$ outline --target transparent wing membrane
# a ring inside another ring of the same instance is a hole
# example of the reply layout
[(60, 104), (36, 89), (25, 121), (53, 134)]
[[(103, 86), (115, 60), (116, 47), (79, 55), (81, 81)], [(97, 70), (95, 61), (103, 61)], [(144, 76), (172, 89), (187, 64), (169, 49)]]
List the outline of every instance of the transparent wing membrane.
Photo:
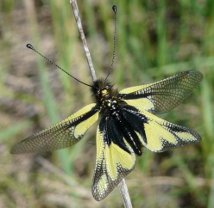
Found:
[(159, 113), (168, 111), (172, 109), (181, 103), (191, 94), (193, 89), (198, 86), (202, 78), (202, 74), (200, 72), (191, 70), (192, 71), (188, 71), (180, 72), (170, 77), (160, 81), (151, 84), (147, 84), (139, 86), (132, 87), (121, 90), (120, 93), (124, 100), (130, 105), (134, 106), (140, 110), (146, 110), (151, 112), (155, 112)]
[[(97, 134), (96, 139), (97, 143), (97, 148), (96, 163), (95, 172), (93, 180), (92, 193), (95, 199), (99, 201), (107, 196), (120, 182), (127, 174), (131, 172), (135, 165), (136, 157), (132, 149), (125, 140), (121, 131), (121, 129), (115, 128), (115, 124), (111, 121), (106, 120), (102, 118), (100, 124), (97, 130)], [(112, 142), (120, 138), (121, 139), (120, 144), (118, 143)], [(121, 143), (126, 146), (126, 150), (120, 147)]]
[(78, 142), (84, 135), (89, 128), (99, 119), (99, 124), (97, 128), (96, 143), (96, 162), (94, 175), (93, 179), (92, 194), (95, 199), (99, 201), (106, 197), (120, 182), (125, 177), (135, 168), (136, 156), (142, 155), (142, 150), (143, 146), (152, 151), (157, 152), (161, 152), (171, 148), (193, 143), (199, 142), (201, 138), (199, 134), (191, 129), (174, 124), (157, 117), (152, 113), (159, 113), (171, 110), (179, 104), (189, 96), (202, 79), (202, 73), (195, 71), (185, 71), (155, 83), (127, 88), (119, 92), (108, 82), (101, 80), (95, 81), (92, 87), (92, 92), (96, 101), (97, 102), (86, 106), (66, 119), (52, 127), (35, 134), (25, 139), (12, 147), (11, 153), (15, 154), (33, 152), (41, 152), (54, 150), (71, 146)]
[(83, 136), (87, 130), (98, 118), (98, 113), (95, 107), (95, 104), (91, 104), (86, 106), (74, 114), (50, 128), (42, 131), (31, 136), (25, 139), (13, 146), (10, 153), (16, 154), (23, 153), (38, 152), (42, 152), (54, 150), (62, 148), (68, 147), (78, 142)]
[(194, 143), (198, 143), (201, 139), (200, 135), (195, 131), (191, 129), (171, 123), (160, 118), (156, 116), (151, 113), (145, 111), (143, 112), (138, 112), (129, 107), (129, 108), (124, 109), (123, 113), (125, 118), (129, 120), (129, 124), (139, 137), (143, 145), (150, 150), (156, 152), (160, 152), (165, 151), (171, 148), (182, 146), (188, 144)]

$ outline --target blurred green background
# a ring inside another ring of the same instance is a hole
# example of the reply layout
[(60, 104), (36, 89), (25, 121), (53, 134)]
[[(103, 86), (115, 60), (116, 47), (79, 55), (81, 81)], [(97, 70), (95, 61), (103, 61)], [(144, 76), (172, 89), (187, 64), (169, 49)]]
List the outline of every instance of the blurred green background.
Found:
[[(65, 74), (48, 64), (34, 53), (25, 47), (26, 43), (31, 42), (36, 48), (75, 76), (88, 83), (91, 82), (86, 62), (69, 1), (53, 0), (0, 0), (0, 207), (18, 208), (87, 207), (122, 207), (121, 199), (117, 189), (104, 200), (98, 203), (91, 196), (92, 179), (95, 162), (95, 127), (90, 130), (81, 142), (72, 148), (39, 155), (10, 155), (9, 151), (12, 144), (66, 117), (88, 103), (92, 102), (90, 90), (86, 87), (77, 83)], [(159, 80), (179, 71), (191, 69), (197, 69), (203, 73), (204, 78), (200, 86), (186, 102), (167, 114), (160, 116), (172, 122), (193, 128), (199, 132), (204, 140), (198, 145), (192, 145), (159, 154), (152, 153), (145, 149), (143, 156), (138, 159), (136, 168), (126, 179), (134, 207), (157, 208), (173, 208), (184, 207), (191, 208), (214, 207), (214, 143), (213, 132), (214, 104), (214, 0), (209, 0), (169, 1), (163, 0), (120, 0), (116, 1), (102, 0), (81, 0), (79, 4), (84, 28), (98, 77), (104, 77), (111, 62), (113, 46), (114, 18), (111, 8), (114, 3), (118, 5), (118, 34), (117, 57), (113, 72), (109, 79), (120, 89), (127, 87)]]

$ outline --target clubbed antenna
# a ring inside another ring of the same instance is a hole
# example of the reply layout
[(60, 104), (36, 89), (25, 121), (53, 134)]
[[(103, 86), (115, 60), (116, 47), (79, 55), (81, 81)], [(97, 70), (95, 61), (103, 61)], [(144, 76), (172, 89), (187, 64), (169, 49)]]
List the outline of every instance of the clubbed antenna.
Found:
[(117, 7), (118, 6), (114, 5), (113, 4), (112, 9), (114, 13), (114, 30), (113, 45), (113, 51), (111, 64), (109, 68), (108, 73), (105, 79), (105, 82), (111, 73), (113, 69), (114, 61), (115, 63), (116, 54), (117, 38)]
[(42, 57), (51, 64), (57, 67), (57, 68), (65, 73), (72, 78), (78, 82), (90, 87), (92, 87), (92, 86), (78, 79), (69, 73), (58, 65), (56, 63), (45, 56), (36, 49), (34, 47), (32, 44), (28, 43), (27, 45), (26, 43), (26, 47), (32, 50), (36, 53)]

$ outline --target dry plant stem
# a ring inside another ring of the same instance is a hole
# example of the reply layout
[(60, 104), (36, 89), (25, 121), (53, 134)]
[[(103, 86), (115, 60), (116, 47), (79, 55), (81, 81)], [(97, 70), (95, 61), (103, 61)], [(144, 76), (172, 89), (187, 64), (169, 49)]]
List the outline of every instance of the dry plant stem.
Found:
[(126, 184), (125, 179), (122, 179), (122, 180), (118, 186), (118, 187), (120, 191), (121, 197), (122, 195), (123, 203), (125, 208), (132, 208), (132, 205), (130, 197), (128, 190), (128, 188)]
[(96, 81), (97, 80), (95, 71), (92, 60), (90, 53), (85, 36), (82, 25), (78, 7), (76, 0), (70, 0), (70, 4), (71, 4), (74, 15), (77, 25), (80, 35), (83, 45), (84, 50), (87, 60), (89, 67), (90, 73), (93, 81)]
[[(90, 73), (93, 81), (97, 80), (95, 70), (93, 66), (93, 64), (90, 53), (85, 36), (82, 25), (78, 7), (76, 0), (70, 0), (70, 4), (71, 4), (74, 15), (77, 25), (80, 35), (83, 45), (85, 54), (86, 56), (89, 67)], [(125, 180), (126, 179), (122, 179), (122, 180), (118, 186), (120, 191), (121, 197), (122, 195), (123, 203), (125, 208), (132, 208), (132, 206), (129, 193), (128, 190)]]

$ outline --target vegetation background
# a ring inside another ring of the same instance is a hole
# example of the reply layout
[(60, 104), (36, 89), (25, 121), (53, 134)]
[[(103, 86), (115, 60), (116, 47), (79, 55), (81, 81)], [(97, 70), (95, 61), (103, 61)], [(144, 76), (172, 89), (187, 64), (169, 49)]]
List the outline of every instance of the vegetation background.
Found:
[[(96, 207), (122, 207), (121, 199), (117, 189), (103, 201), (97, 202), (92, 198), (90, 190), (95, 162), (95, 128), (89, 131), (83, 140), (74, 147), (42, 155), (10, 155), (9, 150), (14, 143), (66, 117), (78, 109), (92, 101), (90, 91), (87, 87), (77, 83), (65, 74), (48, 64), (34, 53), (25, 47), (26, 43), (31, 42), (36, 48), (75, 76), (90, 84), (91, 80), (69, 1), (53, 0), (0, 0), (0, 208), (54, 208), (81, 207), (85, 208)], [(116, 1), (104, 0), (83, 0), (78, 2), (85, 31), (98, 77), (104, 77), (111, 62), (113, 46), (114, 22), (114, 16), (111, 8), (114, 3), (118, 6), (117, 59), (110, 80), (117, 85), (119, 89), (159, 80), (179, 71), (191, 69), (197, 69), (203, 73), (204, 79), (191, 98), (171, 112), (160, 116), (172, 122), (196, 129), (202, 136), (202, 142), (198, 145), (192, 145), (157, 154), (145, 150), (143, 156), (138, 159), (136, 168), (127, 178), (127, 182), (134, 207), (157, 208), (175, 208), (182, 207), (193, 208), (214, 207), (214, 130), (213, 126), (214, 108), (214, 0), (174, 0), (120, 0)]]

